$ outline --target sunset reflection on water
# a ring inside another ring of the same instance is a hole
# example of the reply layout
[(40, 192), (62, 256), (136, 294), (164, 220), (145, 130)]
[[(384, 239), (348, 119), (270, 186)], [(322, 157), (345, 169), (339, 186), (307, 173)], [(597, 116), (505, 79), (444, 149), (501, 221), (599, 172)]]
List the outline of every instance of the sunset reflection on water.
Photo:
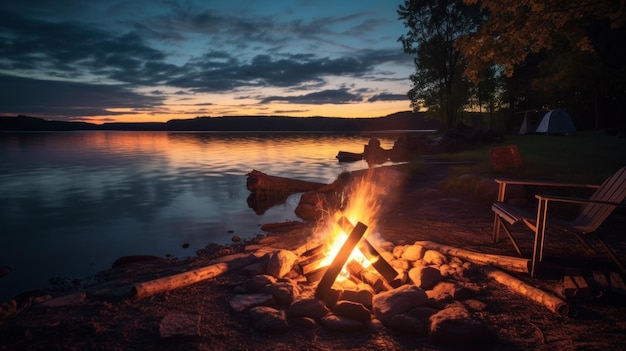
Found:
[[(254, 168), (268, 174), (327, 183), (334, 181), (340, 172), (368, 168), (364, 161), (342, 164), (334, 158), (339, 150), (361, 152), (370, 137), (362, 135), (300, 134), (275, 133), (145, 132), (60, 132), (56, 133), (0, 133), (0, 266), (12, 266), (14, 271), (0, 280), (0, 301), (19, 291), (44, 286), (50, 277), (81, 277), (108, 268), (114, 260), (122, 256), (138, 254), (188, 256), (211, 242), (228, 243), (234, 234), (244, 238), (260, 233), (260, 224), (296, 219), (293, 211), (299, 199), (298, 193), (258, 216), (247, 204), (246, 174)], [(392, 138), (381, 138), (383, 147), (388, 148), (394, 144)], [(36, 267), (36, 261), (47, 263)]]

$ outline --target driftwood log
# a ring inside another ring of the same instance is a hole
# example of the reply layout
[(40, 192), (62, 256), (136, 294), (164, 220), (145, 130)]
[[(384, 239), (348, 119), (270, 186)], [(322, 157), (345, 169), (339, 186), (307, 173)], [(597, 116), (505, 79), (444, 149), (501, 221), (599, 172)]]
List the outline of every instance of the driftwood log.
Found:
[(534, 287), (500, 270), (488, 266), (481, 268), (481, 272), (488, 277), (492, 278), (502, 284), (514, 291), (530, 299), (543, 305), (552, 311), (562, 316), (567, 316), (569, 312), (569, 305), (563, 300), (555, 296), (540, 289)]
[(531, 260), (522, 258), (477, 252), (453, 247), (428, 241), (416, 241), (415, 244), (425, 248), (435, 250), (447, 255), (455, 256), (477, 264), (488, 265), (493, 265), (512, 272), (525, 273), (529, 273), (530, 261)]
[(305, 192), (315, 190), (328, 184), (307, 181), (283, 177), (272, 176), (256, 170), (252, 170), (247, 176), (247, 189), (251, 192), (270, 196), (273, 195), (282, 195), (292, 193)]
[(253, 262), (257, 258), (253, 255), (245, 254), (238, 254), (224, 257), (219, 262), (203, 267), (189, 271), (148, 281), (135, 284), (133, 288), (133, 294), (138, 298), (143, 298), (163, 292), (172, 290), (183, 287), (205, 280), (211, 279), (229, 271), (243, 267)]

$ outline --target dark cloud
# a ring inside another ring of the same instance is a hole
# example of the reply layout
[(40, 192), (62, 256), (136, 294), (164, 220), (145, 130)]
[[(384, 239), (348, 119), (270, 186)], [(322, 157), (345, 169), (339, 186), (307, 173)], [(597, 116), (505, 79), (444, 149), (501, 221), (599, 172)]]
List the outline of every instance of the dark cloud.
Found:
[(124, 86), (118, 85), (101, 85), (33, 79), (0, 75), (0, 86), (4, 87), (0, 98), (0, 107), (4, 113), (34, 114), (61, 117), (109, 115), (120, 114), (106, 110), (113, 108), (142, 109), (152, 109), (163, 104), (163, 98), (156, 96), (147, 96), (135, 93)]
[(378, 94), (371, 97), (367, 100), (368, 102), (387, 101), (407, 101), (409, 97), (405, 94), (398, 94), (380, 93), (382, 94)]
[(299, 109), (296, 109), (292, 110), (275, 110), (271, 113), (276, 114), (288, 114), (301, 113), (305, 113), (310, 111), (308, 110)]
[[(343, 16), (308, 18), (265, 16), (250, 16), (197, 8), (190, 2), (94, 2), (87, 6), (78, 6), (71, 0), (48, 1), (31, 0), (27, 2), (11, 1), (0, 6), (0, 76), (3, 88), (10, 85), (14, 88), (0, 96), (0, 113), (51, 114), (62, 116), (115, 115), (105, 109), (117, 108), (152, 109), (172, 95), (192, 95), (198, 93), (219, 93), (242, 92), (249, 88), (280, 88), (288, 94), (306, 93), (293, 97), (287, 96), (255, 97), (262, 102), (279, 101), (304, 104), (347, 103), (362, 101), (367, 89), (327, 86), (329, 77), (358, 78), (362, 81), (398, 80), (396, 72), (380, 72), (376, 67), (384, 63), (406, 64), (408, 58), (394, 40), (388, 44), (393, 50), (350, 48), (348, 43), (357, 36), (376, 42), (375, 31), (385, 23), (364, 12)], [(367, 101), (394, 100), (393, 94), (380, 94)], [(333, 53), (318, 48), (329, 43), (339, 49)], [(181, 89), (174, 93), (167, 93), (164, 86)], [(197, 47), (186, 45), (198, 38), (202, 38)], [(264, 93), (260, 89), (255, 95)]]
[(12, 13), (2, 12), (0, 16), (0, 57), (4, 57), (0, 68), (6, 71), (46, 71), (50, 74), (68, 78), (80, 77), (86, 73), (109, 76), (114, 72), (121, 72), (130, 73), (139, 71), (146, 62), (163, 60), (165, 56), (162, 52), (146, 45), (140, 36), (134, 33), (128, 33), (120, 35), (91, 27), (77, 22), (55, 22), (36, 20)]
[(261, 103), (265, 104), (278, 101), (279, 102), (284, 102), (296, 104), (310, 104), (314, 105), (325, 104), (345, 104), (359, 102), (363, 100), (361, 96), (350, 93), (347, 89), (338, 89), (336, 90), (326, 90), (298, 96), (275, 96), (267, 97), (260, 102)]
[(325, 76), (360, 76), (372, 69), (372, 63), (366, 62), (354, 57), (346, 57), (334, 59), (326, 58), (319, 58), (312, 55), (293, 55), (282, 58), (274, 58), (268, 55), (259, 55), (253, 58), (249, 63), (241, 62), (233, 57), (221, 57), (215, 61), (215, 56), (210, 53), (203, 59), (184, 66), (187, 73), (167, 82), (167, 85), (183, 88), (187, 88), (197, 92), (220, 92), (232, 90), (242, 87), (291, 87), (309, 83), (322, 83)]
[[(60, 78), (75, 78), (90, 73), (120, 82), (141, 85), (167, 84), (175, 87), (190, 88), (200, 92), (227, 91), (243, 86), (269, 86), (284, 87), (311, 82), (321, 82), (324, 75), (361, 76), (370, 71), (378, 64), (399, 59), (400, 49), (393, 53), (372, 50), (336, 58), (320, 57), (309, 54), (297, 54), (278, 57), (267, 55), (257, 55), (248, 62), (238, 59), (233, 52), (210, 51), (180, 67), (166, 62), (166, 54), (162, 51), (149, 46), (137, 31), (118, 34), (89, 27), (78, 22), (51, 22), (31, 19), (4, 12), (0, 14), (0, 34), (5, 38), (0, 45), (0, 56), (5, 58), (0, 67), (6, 71), (45, 70)], [(209, 11), (189, 17), (193, 29), (207, 33), (227, 31), (248, 36), (250, 32), (259, 33), (259, 28), (275, 26), (263, 20), (259, 23), (237, 23), (231, 18), (218, 18)], [(300, 35), (305, 35), (313, 30), (294, 25)], [(315, 23), (316, 32), (319, 36), (319, 25)], [(291, 33), (282, 29), (281, 33)]]

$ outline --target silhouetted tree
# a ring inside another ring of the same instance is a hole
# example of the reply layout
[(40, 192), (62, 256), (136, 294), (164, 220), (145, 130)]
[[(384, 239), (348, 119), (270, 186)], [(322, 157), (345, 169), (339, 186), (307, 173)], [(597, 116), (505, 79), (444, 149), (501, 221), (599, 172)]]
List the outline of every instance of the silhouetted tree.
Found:
[(466, 5), (460, 0), (456, 1), (440, 0), (407, 0), (404, 4), (399, 6), (398, 15), (409, 32), (399, 38), (406, 53), (415, 54), (415, 60), (416, 72), (410, 78), (414, 87), (407, 93), (414, 109), (425, 108), (439, 116), (443, 126), (451, 127), (455, 124), (459, 110), (467, 104), (470, 83), (462, 77), (465, 66), (465, 62), (461, 52), (454, 47), (454, 42), (460, 37), (474, 32), (482, 18), (479, 5)]

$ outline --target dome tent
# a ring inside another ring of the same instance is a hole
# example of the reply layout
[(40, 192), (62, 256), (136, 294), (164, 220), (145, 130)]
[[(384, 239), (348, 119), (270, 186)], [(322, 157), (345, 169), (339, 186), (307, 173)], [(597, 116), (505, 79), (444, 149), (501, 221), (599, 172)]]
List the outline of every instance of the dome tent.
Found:
[(567, 112), (561, 109), (553, 109), (546, 113), (542, 119), (536, 130), (536, 133), (555, 134), (572, 134), (576, 132), (576, 128), (573, 123), (571, 118)]

